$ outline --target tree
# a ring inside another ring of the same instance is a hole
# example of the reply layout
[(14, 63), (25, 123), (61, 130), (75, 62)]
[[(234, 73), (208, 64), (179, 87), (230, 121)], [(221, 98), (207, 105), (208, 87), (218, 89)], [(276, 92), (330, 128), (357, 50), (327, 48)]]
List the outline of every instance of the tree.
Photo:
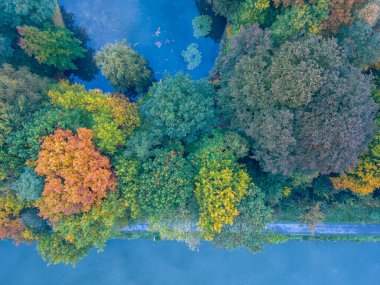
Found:
[(95, 59), (98, 66), (102, 71), (103, 75), (108, 78), (113, 86), (121, 93), (132, 92), (142, 93), (145, 92), (151, 83), (153, 76), (152, 71), (150, 68), (146, 59), (131, 48), (125, 40), (120, 43), (108, 44), (100, 51), (96, 54)]
[(28, 168), (30, 167), (25, 167), (24, 172), (20, 175), (19, 179), (12, 184), (12, 187), (15, 192), (18, 199), (28, 201), (36, 201), (40, 196), (44, 186), (42, 178), (37, 176), (33, 169)]
[(202, 235), (207, 240), (212, 240), (217, 233), (220, 233), (225, 224), (229, 225), (233, 224), (235, 217), (239, 215), (238, 204), (242, 199), (250, 193), (249, 187), (252, 183), (248, 173), (237, 162), (231, 151), (227, 149), (223, 142), (223, 136), (217, 133), (210, 137), (205, 137), (199, 141), (195, 147), (196, 151), (192, 154), (190, 159), (197, 172), (195, 176), (195, 188), (194, 192), (199, 206), (199, 211), (200, 215), (198, 225)]
[(115, 163), (113, 163), (117, 180), (117, 189), (121, 194), (123, 198), (125, 205), (130, 212), (130, 216), (136, 219), (141, 210), (138, 203), (137, 199), (137, 195), (139, 190), (139, 183), (140, 165), (139, 161), (129, 158), (125, 156), (119, 156), (115, 159)]
[(106, 242), (112, 235), (118, 219), (124, 217), (125, 207), (118, 191), (114, 191), (99, 205), (95, 206), (88, 212), (77, 215), (72, 215), (64, 217), (57, 223), (53, 227), (53, 232), (48, 235), (44, 233), (38, 236), (38, 246), (37, 247), (43, 258), (53, 264), (62, 263), (70, 263), (75, 265), (78, 260), (82, 258), (95, 246), (100, 252), (104, 247)]
[(345, 25), (349, 25), (353, 22), (354, 18), (354, 14), (355, 10), (363, 4), (364, 0), (332, 0), (329, 4), (330, 11), (329, 16), (323, 23), (324, 26), (327, 31), (331, 31), (333, 33), (337, 33), (341, 27)]
[(156, 129), (165, 136), (171, 139), (189, 142), (196, 140), (199, 136), (209, 131), (212, 125), (216, 123), (216, 114), (214, 108), (214, 103), (215, 93), (211, 85), (205, 81), (192, 81), (189, 76), (180, 73), (173, 77), (166, 77), (163, 82), (155, 83), (149, 90), (150, 97), (142, 104), (142, 114), (149, 120), (152, 129)]
[(323, 21), (327, 19), (329, 15), (329, 5), (330, 1), (326, 0), (318, 0), (316, 1), (312, 1), (312, 4), (306, 3), (297, 4), (293, 4), (290, 8), (286, 9), (283, 14), (279, 15), (274, 23), (271, 27), (271, 29), (273, 32), (273, 36), (277, 42), (282, 42), (286, 39), (304, 32), (315, 34), (323, 30)]
[(181, 52), (181, 54), (184, 60), (187, 64), (187, 68), (188, 70), (192, 70), (199, 66), (202, 60), (202, 55), (200, 51), (197, 43), (192, 43), (188, 45), (186, 49)]
[(207, 0), (208, 3), (212, 5), (213, 9), (215, 12), (216, 13), (226, 17), (232, 16), (235, 12), (237, 12), (242, 2), (242, 0)]
[(341, 46), (347, 50), (348, 57), (351, 62), (360, 68), (373, 64), (380, 62), (380, 34), (367, 24), (363, 22), (359, 21), (355, 21), (352, 25), (348, 26), (342, 28), (338, 38)]
[(81, 41), (75, 38), (73, 33), (67, 29), (60, 27), (56, 27), (45, 30), (39, 30), (38, 28), (30, 26), (21, 26), (17, 28), (21, 37), (19, 41), (19, 45), (28, 55), (36, 58), (39, 63), (43, 63), (56, 68), (60, 71), (63, 71), (73, 69), (73, 70), (77, 69), (73, 62), (75, 59), (84, 57), (86, 50), (81, 47)]
[[(304, 175), (314, 177), (318, 174), (340, 173), (347, 170), (358, 162), (358, 155), (365, 150), (375, 129), (373, 120), (377, 107), (370, 97), (370, 78), (362, 74), (360, 70), (352, 66), (345, 57), (345, 53), (339, 47), (335, 39), (325, 39), (319, 36), (309, 35), (303, 38), (285, 43), (272, 55), (272, 50), (266, 43), (240, 58), (235, 65), (227, 87), (222, 90), (224, 113), (229, 116), (233, 126), (244, 132), (251, 140), (254, 156), (265, 170), (272, 173), (290, 176)], [(227, 60), (226, 64), (231, 65)]]
[(142, 164), (137, 196), (137, 200), (140, 208), (146, 214), (160, 217), (163, 213), (172, 212), (178, 209), (185, 209), (189, 202), (192, 196), (193, 186), (193, 169), (183, 156), (183, 151), (179, 146), (172, 149), (163, 149), (157, 152), (156, 157), (148, 160)]
[(7, 152), (11, 155), (21, 164), (28, 162), (34, 161), (38, 158), (38, 154), (41, 148), (41, 141), (47, 136), (53, 133), (58, 128), (66, 129), (74, 131), (82, 127), (90, 127), (92, 123), (90, 118), (78, 110), (63, 110), (53, 107), (46, 107), (37, 111), (31, 115), (28, 121), (22, 123), (19, 129), (10, 134), (6, 141), (7, 143)]
[(55, 0), (0, 0), (0, 11), (2, 11), (2, 15), (0, 19), (0, 26), (8, 26), (15, 27), (21, 24), (31, 24), (40, 25), (46, 21), (51, 19), (53, 15), (55, 8)]
[(62, 81), (49, 91), (49, 95), (53, 104), (65, 109), (78, 110), (88, 114), (94, 122), (92, 129), (94, 133), (95, 141), (98, 148), (103, 151), (112, 154), (116, 151), (117, 147), (124, 145), (127, 137), (131, 135), (135, 127), (140, 125), (139, 111), (137, 105), (129, 102), (129, 99), (119, 94), (104, 94), (99, 90), (94, 90), (86, 91), (83, 85), (76, 84), (70, 85), (68, 81)]
[(264, 204), (264, 195), (260, 188), (254, 186), (251, 191), (251, 195), (241, 202), (238, 207), (240, 214), (235, 219), (234, 224), (223, 227), (221, 233), (216, 235), (213, 242), (217, 246), (229, 249), (233, 249), (243, 247), (253, 252), (257, 252), (261, 250), (265, 244), (269, 242), (271, 234), (266, 228), (267, 223), (271, 222), (272, 214), (272, 209)]
[[(361, 160), (360, 163), (346, 173), (343, 174), (338, 177), (332, 177), (331, 180), (336, 190), (343, 189), (349, 189), (354, 192), (361, 195), (366, 195), (372, 193), (377, 189), (380, 188), (380, 112), (377, 113), (376, 121), (378, 128), (377, 132), (369, 146), (369, 151), (361, 156)], [(380, 92), (378, 89), (374, 89), (374, 98), (377, 103), (380, 104)]]
[(115, 189), (115, 181), (111, 169), (111, 165), (108, 159), (100, 154), (94, 147), (92, 141), (92, 132), (84, 128), (79, 128), (75, 136), (71, 131), (58, 129), (53, 134), (46, 137), (43, 142), (37, 161), (36, 173), (41, 176), (45, 176), (45, 186), (41, 197), (36, 204), (40, 209), (40, 215), (54, 223), (58, 222), (62, 217), (83, 212), (87, 212), (93, 207), (100, 204), (103, 199), (107, 197), (108, 192)]
[(50, 80), (44, 77), (41, 77), (30, 72), (25, 66), (15, 70), (11, 65), (5, 64), (0, 70), (0, 104), (1, 102), (0, 109), (5, 110), (10, 118), (11, 125), (17, 125), (24, 121), (26, 116), (28, 116), (39, 108), (41, 103), (47, 99), (47, 94), (50, 83)]

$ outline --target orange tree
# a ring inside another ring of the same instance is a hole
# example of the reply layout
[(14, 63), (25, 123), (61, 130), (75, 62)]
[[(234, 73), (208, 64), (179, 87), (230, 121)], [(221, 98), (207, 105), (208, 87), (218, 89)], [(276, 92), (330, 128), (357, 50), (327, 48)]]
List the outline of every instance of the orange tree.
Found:
[(54, 223), (58, 221), (64, 216), (75, 214), (83, 212), (88, 212), (93, 206), (98, 205), (107, 195), (108, 190), (113, 190), (115, 187), (115, 180), (111, 171), (111, 165), (109, 159), (101, 155), (95, 148), (92, 142), (92, 132), (84, 128), (79, 128), (75, 136), (71, 131), (65, 130), (57, 129), (54, 134), (47, 136), (44, 140), (37, 161), (37, 166), (35, 170), (38, 174), (45, 177), (45, 186), (41, 198), (35, 203), (40, 209), (40, 215), (46, 219), (50, 219)]

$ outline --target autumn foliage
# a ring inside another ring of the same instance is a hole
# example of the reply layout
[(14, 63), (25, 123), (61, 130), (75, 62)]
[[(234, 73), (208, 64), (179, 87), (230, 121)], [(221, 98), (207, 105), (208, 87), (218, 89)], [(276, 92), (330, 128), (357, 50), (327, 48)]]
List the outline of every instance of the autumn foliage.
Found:
[(324, 28), (335, 33), (338, 32), (340, 27), (344, 25), (348, 25), (352, 23), (354, 19), (354, 10), (364, 2), (363, 0), (331, 0), (330, 5), (330, 9), (329, 18), (323, 22)]
[(65, 109), (78, 110), (88, 113), (92, 118), (94, 122), (92, 129), (97, 147), (102, 151), (111, 154), (115, 152), (117, 147), (125, 144), (126, 138), (131, 135), (135, 127), (140, 125), (140, 119), (137, 105), (129, 102), (127, 98), (121, 95), (114, 94), (110, 96), (108, 94), (104, 94), (99, 90), (94, 90), (86, 91), (82, 85), (76, 84), (70, 85), (68, 81), (62, 81), (49, 92), (49, 96), (52, 100), (53, 104)]
[(38, 174), (45, 177), (45, 185), (41, 199), (37, 200), (37, 205), (40, 209), (40, 215), (45, 218), (50, 219), (53, 223), (58, 221), (62, 215), (70, 215), (82, 212), (87, 212), (94, 206), (100, 204), (103, 199), (107, 196), (107, 191), (115, 189), (115, 180), (110, 169), (111, 165), (109, 159), (101, 155), (95, 148), (92, 142), (92, 132), (86, 128), (77, 129), (77, 135), (74, 135), (71, 131), (58, 129), (51, 135), (46, 137), (42, 145), (37, 161), (37, 166), (35, 170)]
[(10, 238), (16, 241), (16, 243), (21, 241), (24, 239), (23, 236), (24, 227), (19, 216), (20, 212), (23, 208), (23, 204), (19, 202), (14, 195), (11, 195), (7, 197), (0, 197), (0, 239), (8, 239)]

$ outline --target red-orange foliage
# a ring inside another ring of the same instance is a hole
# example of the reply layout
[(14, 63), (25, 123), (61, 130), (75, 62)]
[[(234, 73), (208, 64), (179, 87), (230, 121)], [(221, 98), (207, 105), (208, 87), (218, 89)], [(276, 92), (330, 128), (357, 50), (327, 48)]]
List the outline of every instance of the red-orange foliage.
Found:
[(364, 0), (331, 0), (330, 5), (330, 11), (329, 18), (324, 21), (323, 24), (326, 30), (336, 33), (342, 25), (348, 25), (352, 23), (353, 19), (353, 13), (356, 8), (365, 2)]
[(36, 203), (40, 210), (40, 215), (45, 218), (50, 219), (53, 223), (58, 221), (62, 215), (70, 215), (82, 212), (87, 212), (94, 206), (100, 204), (102, 200), (107, 196), (107, 190), (111, 190), (115, 189), (115, 180), (111, 170), (111, 165), (109, 159), (101, 155), (95, 148), (92, 142), (92, 134), (91, 130), (83, 128), (77, 130), (77, 135), (73, 135), (72, 131), (58, 129), (51, 135), (46, 137), (42, 145), (37, 162), (37, 166), (35, 170), (38, 174), (46, 176), (44, 189), (41, 197)]

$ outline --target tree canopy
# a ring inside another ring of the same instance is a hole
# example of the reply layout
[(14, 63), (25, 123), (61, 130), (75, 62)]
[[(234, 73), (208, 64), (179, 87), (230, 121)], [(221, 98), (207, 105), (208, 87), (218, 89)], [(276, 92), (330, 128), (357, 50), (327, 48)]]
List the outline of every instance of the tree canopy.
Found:
[[(319, 36), (309, 35), (298, 40), (285, 42), (279, 49), (272, 51), (271, 46), (265, 42), (259, 43), (246, 54), (223, 58), (220, 69), (222, 77), (225, 73), (229, 85), (223, 90), (225, 114), (229, 115), (233, 126), (241, 130), (251, 139), (254, 156), (261, 164), (265, 170), (290, 176), (300, 173), (307, 175), (337, 173), (345, 171), (357, 163), (359, 154), (365, 150), (375, 130), (375, 126), (373, 121), (377, 106), (370, 97), (370, 78), (349, 63), (335, 39), (325, 39)], [(262, 38), (263, 34), (253, 27), (253, 31), (243, 29), (242, 33), (257, 34)], [(235, 43), (244, 47), (245, 36), (241, 34)], [(231, 75), (228, 67), (232, 65), (234, 69)], [(235, 64), (231, 63), (236, 58)]]
[(123, 93), (134, 92), (141, 93), (147, 90), (150, 85), (153, 78), (153, 74), (146, 59), (131, 48), (124, 39), (122, 42), (113, 44), (108, 44), (100, 51), (96, 54), (95, 59), (98, 66), (102, 71), (103, 75), (109, 79), (111, 83), (119, 92)]
[(94, 147), (92, 141), (92, 132), (84, 128), (79, 128), (75, 136), (71, 131), (58, 129), (51, 135), (47, 136), (44, 140), (38, 156), (36, 171), (38, 175), (45, 176), (45, 185), (41, 197), (37, 202), (41, 216), (52, 221), (54, 223), (58, 222), (62, 216), (68, 216), (77, 213), (88, 212), (92, 207), (100, 204), (103, 199), (107, 197), (108, 192), (115, 189), (115, 179), (111, 170), (111, 165), (109, 159), (101, 155)]
[(19, 41), (19, 46), (30, 56), (35, 57), (38, 62), (53, 66), (60, 71), (71, 70), (77, 69), (73, 61), (78, 58), (84, 57), (86, 50), (81, 47), (81, 41), (74, 37), (72, 32), (65, 28), (59, 27), (50, 28), (46, 30), (41, 30), (32, 26), (21, 26), (17, 28), (21, 37)]

